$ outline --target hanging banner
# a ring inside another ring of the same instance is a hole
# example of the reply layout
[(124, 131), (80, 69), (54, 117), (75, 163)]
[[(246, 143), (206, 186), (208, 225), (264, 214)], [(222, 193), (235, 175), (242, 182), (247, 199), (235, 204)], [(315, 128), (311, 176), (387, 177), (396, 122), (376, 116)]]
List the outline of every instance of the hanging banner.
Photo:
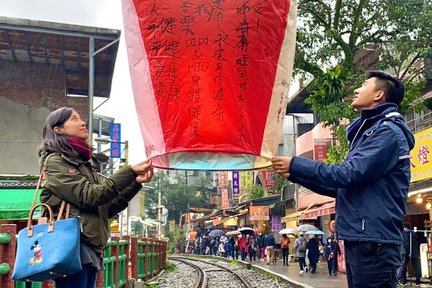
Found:
[(218, 183), (218, 187), (222, 189), (227, 187), (228, 179), (228, 172), (226, 171), (219, 171), (218, 173), (217, 171)]
[(314, 151), (313, 149), (314, 160), (321, 162), (323, 162), (327, 157), (327, 146), (326, 139), (314, 139)]
[(281, 217), (277, 216), (271, 216), (271, 231), (273, 232), (277, 232), (281, 230), (282, 228)]
[(276, 153), (282, 130), (294, 60), (296, 24), (296, 2), (287, 0), (268, 1), (256, 0), (211, 1), (191, 0), (122, 0), (125, 33), (130, 71), (136, 107), (147, 156), (152, 159), (155, 167), (169, 169), (200, 170), (245, 170), (265, 168), (271, 165), (271, 157)]
[(239, 171), (233, 171), (232, 173), (233, 193), (233, 198), (238, 198), (240, 194), (240, 186)]
[(222, 199), (221, 208), (224, 209), (229, 208), (229, 193), (228, 189), (222, 189), (221, 193), (222, 195)]

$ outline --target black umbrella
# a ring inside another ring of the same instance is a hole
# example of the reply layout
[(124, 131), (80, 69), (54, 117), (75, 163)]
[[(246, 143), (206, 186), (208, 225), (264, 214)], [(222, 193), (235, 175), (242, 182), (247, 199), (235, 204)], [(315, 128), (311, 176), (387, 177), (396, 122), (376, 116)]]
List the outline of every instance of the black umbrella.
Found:
[(250, 235), (255, 233), (253, 229), (249, 227), (243, 227), (237, 230), (242, 234), (248, 234)]

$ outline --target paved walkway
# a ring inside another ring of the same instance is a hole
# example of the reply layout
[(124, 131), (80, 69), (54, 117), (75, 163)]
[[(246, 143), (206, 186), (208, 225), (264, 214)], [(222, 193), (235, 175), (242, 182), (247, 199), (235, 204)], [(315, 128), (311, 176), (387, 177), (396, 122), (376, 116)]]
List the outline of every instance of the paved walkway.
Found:
[(297, 284), (303, 287), (326, 288), (336, 287), (339, 288), (346, 288), (348, 287), (346, 279), (346, 275), (343, 273), (339, 273), (335, 276), (330, 276), (327, 268), (327, 264), (323, 262), (318, 263), (317, 270), (316, 274), (307, 273), (299, 274), (299, 266), (297, 262), (290, 262), (288, 266), (283, 266), (283, 263), (281, 259), (278, 259), (276, 265), (266, 265), (266, 262), (251, 262), (252, 266), (257, 266), (262, 269), (278, 274), (294, 284)]
[[(279, 275), (286, 279), (293, 284), (297, 284), (302, 287), (309, 288), (329, 288), (333, 287), (338, 288), (348, 288), (346, 277), (346, 273), (339, 273), (335, 276), (329, 276), (326, 262), (319, 262), (317, 268), (317, 274), (306, 273), (300, 274), (299, 271), (299, 266), (297, 262), (290, 262), (288, 266), (283, 266), (283, 263), (281, 259), (278, 259), (276, 265), (268, 265), (264, 262), (251, 262), (252, 266), (256, 266), (262, 269)], [(422, 283), (421, 287), (426, 287), (431, 288), (432, 286), (431, 284), (426, 284), (427, 279), (422, 279)], [(414, 283), (410, 283), (404, 287), (410, 288), (411, 287), (415, 287)], [(249, 260), (245, 262), (250, 263)]]

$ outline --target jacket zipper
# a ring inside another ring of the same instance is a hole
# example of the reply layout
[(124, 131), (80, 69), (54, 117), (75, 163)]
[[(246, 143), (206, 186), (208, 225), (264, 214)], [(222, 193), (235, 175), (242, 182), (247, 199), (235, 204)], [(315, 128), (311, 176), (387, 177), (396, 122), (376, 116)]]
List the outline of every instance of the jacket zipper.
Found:
[(360, 127), (357, 131), (353, 139), (350, 144), (350, 150), (352, 146), (359, 133), (366, 122), (367, 121), (371, 118), (366, 118), (368, 119), (365, 119), (362, 123)]
[(366, 230), (365, 229), (365, 219), (362, 218), (362, 231)]

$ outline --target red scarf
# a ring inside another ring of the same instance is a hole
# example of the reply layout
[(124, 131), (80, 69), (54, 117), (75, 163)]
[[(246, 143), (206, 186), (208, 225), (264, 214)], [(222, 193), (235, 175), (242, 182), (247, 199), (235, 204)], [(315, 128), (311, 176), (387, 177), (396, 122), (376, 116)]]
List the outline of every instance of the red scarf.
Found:
[(72, 136), (70, 136), (67, 138), (68, 142), (77, 153), (78, 151), (79, 157), (86, 161), (89, 161), (91, 157), (91, 150), (89, 146), (86, 141), (78, 137)]

